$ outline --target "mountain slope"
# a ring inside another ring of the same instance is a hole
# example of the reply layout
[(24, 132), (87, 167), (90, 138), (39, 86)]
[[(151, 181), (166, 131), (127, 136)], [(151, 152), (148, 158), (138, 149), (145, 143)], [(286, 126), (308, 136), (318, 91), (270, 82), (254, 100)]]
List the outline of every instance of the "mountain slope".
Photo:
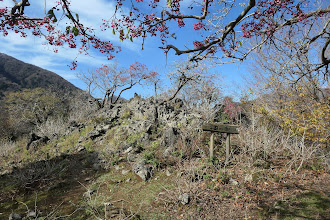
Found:
[(15, 58), (2, 53), (0, 53), (0, 98), (3, 97), (6, 92), (17, 91), (26, 88), (30, 89), (37, 88), (43, 88), (48, 89), (51, 87), (57, 91), (70, 92), (80, 90), (72, 84), (53, 72), (43, 69), (34, 65), (25, 63)]

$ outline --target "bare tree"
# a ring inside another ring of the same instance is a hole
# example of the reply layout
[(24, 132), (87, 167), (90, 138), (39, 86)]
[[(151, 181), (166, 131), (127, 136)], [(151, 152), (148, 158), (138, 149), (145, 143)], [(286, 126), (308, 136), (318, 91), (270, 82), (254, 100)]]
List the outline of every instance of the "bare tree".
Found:
[[(275, 34), (274, 39), (274, 44), (266, 47), (261, 47), (254, 56), (254, 67), (251, 72), (253, 74), (255, 86), (252, 88), (257, 90), (259, 96), (256, 100), (259, 112), (264, 114), (275, 120), (286, 130), (295, 135), (305, 136), (306, 140), (322, 143), (329, 143), (329, 139), (330, 133), (329, 129), (330, 113), (329, 78), (328, 65), (322, 61), (327, 54), (322, 52), (329, 39), (329, 20), (314, 20), (304, 25), (299, 25), (288, 27), (281, 33)], [(324, 27), (320, 33), (320, 27)], [(299, 34), (293, 35), (298, 32)]]
[(157, 73), (153, 71), (149, 71), (146, 65), (136, 62), (127, 68), (119, 67), (119, 63), (114, 63), (109, 66), (105, 65), (99, 68), (94, 71), (91, 71), (87, 74), (80, 74), (80, 78), (88, 85), (88, 91), (91, 95), (95, 95), (92, 93), (96, 90), (102, 93), (103, 97), (99, 105), (100, 108), (103, 108), (107, 102), (114, 104), (120, 99), (123, 92), (130, 89), (139, 84), (147, 83), (147, 80), (153, 80), (157, 77)]

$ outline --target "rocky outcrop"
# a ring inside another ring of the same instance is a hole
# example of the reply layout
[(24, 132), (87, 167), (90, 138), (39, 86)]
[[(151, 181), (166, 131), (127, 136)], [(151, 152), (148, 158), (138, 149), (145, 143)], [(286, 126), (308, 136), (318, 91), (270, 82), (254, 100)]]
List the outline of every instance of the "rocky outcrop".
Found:
[(138, 162), (133, 164), (132, 168), (133, 172), (137, 174), (141, 179), (145, 181), (149, 180), (152, 176), (152, 173), (153, 169), (152, 165), (148, 164), (147, 165), (145, 160), (142, 160)]
[(50, 139), (46, 136), (42, 136), (44, 137), (39, 136), (34, 133), (33, 132), (30, 136), (29, 140), (26, 146), (27, 151), (28, 150), (31, 149), (36, 150), (37, 147), (42, 144), (46, 144)]

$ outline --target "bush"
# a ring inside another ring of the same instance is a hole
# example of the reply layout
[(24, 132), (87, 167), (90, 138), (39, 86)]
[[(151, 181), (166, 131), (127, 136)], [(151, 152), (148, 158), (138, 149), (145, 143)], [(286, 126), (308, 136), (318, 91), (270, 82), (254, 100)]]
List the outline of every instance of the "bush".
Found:
[(240, 128), (238, 139), (238, 144), (240, 147), (240, 162), (246, 163), (250, 166), (262, 166), (266, 169), (269, 165), (269, 163), (281, 160), (286, 160), (287, 169), (296, 168), (298, 171), (304, 163), (312, 163), (317, 156), (316, 152), (320, 152), (321, 144), (306, 142), (305, 136), (294, 136), (285, 132), (281, 127), (271, 122), (266, 122), (261, 114), (254, 114), (251, 120), (251, 125), (245, 125)]
[(11, 152), (15, 149), (16, 145), (15, 142), (11, 141), (7, 139), (4, 139), (0, 140), (0, 156), (6, 156), (10, 155), (10, 151)]
[(49, 119), (45, 122), (41, 124), (36, 126), (37, 133), (43, 136), (51, 137), (56, 136), (61, 136), (65, 134), (67, 130), (69, 125), (68, 121), (62, 118), (58, 118), (56, 119)]

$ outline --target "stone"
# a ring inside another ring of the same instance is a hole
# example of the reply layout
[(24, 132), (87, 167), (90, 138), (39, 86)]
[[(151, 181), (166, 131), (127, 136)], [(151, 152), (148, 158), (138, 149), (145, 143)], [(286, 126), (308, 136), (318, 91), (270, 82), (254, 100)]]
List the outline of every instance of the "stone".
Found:
[(119, 170), (123, 167), (121, 167), (117, 165), (113, 167), (116, 169), (114, 170)]
[(179, 197), (179, 201), (184, 205), (189, 204), (190, 200), (190, 195), (187, 193), (183, 193), (185, 194), (181, 194)]
[(74, 131), (74, 130), (78, 129), (78, 131), (81, 131), (84, 127), (85, 129), (85, 125), (84, 124), (80, 124), (75, 121), (71, 121), (68, 126), (69, 133)]
[(273, 208), (279, 210), (284, 210), (284, 208), (278, 205)]
[(33, 132), (30, 136), (29, 140), (26, 146), (26, 149), (29, 150), (31, 148), (35, 150), (35, 148), (41, 144), (46, 144), (50, 139), (46, 136), (42, 136), (44, 137), (39, 136), (34, 133)]
[(127, 156), (127, 158), (126, 158), (128, 162), (135, 162), (137, 159), (137, 155), (132, 153), (128, 153)]
[(36, 218), (37, 217), (37, 213), (33, 211), (32, 211), (28, 213), (26, 217), (31, 218)]
[(82, 136), (78, 139), (78, 143), (82, 143), (85, 139), (85, 138), (86, 137)]
[(247, 174), (244, 179), (246, 183), (247, 182), (252, 182), (253, 180), (253, 175), (251, 174)]
[(239, 182), (233, 179), (230, 179), (229, 182), (230, 184), (235, 186), (239, 185)]
[(120, 152), (125, 153), (123, 154), (128, 153), (135, 147), (133, 146), (137, 144), (137, 143), (135, 140), (133, 143), (129, 143), (124, 145), (120, 150)]
[(111, 129), (113, 127), (109, 124), (105, 125), (101, 128), (101, 131), (106, 131)]
[(133, 149), (133, 147), (130, 147), (126, 149), (123, 153), (125, 154), (131, 152)]
[(22, 219), (22, 216), (19, 214), (15, 213), (11, 213), (9, 217), (9, 220), (18, 220)]
[(142, 180), (146, 181), (150, 179), (152, 175), (152, 166), (145, 164), (145, 160), (142, 160), (138, 162), (134, 164), (133, 164), (132, 168), (133, 172), (139, 176)]
[(95, 190), (88, 190), (82, 195), (86, 198), (91, 199), (91, 196), (97, 191)]
[(86, 150), (86, 148), (80, 144), (77, 144), (77, 146), (76, 144), (74, 148), (76, 149), (76, 152), (80, 153), (81, 152), (85, 152)]
[(105, 134), (107, 130), (111, 129), (112, 127), (113, 126), (108, 124), (106, 125), (98, 125), (94, 128), (95, 129), (91, 131), (87, 134), (87, 138), (89, 138), (93, 140)]
[(102, 133), (101, 133), (97, 130), (93, 130), (91, 131), (87, 134), (87, 138), (89, 138), (93, 140), (98, 137), (102, 135)]
[(169, 127), (164, 133), (161, 144), (163, 145), (161, 146), (167, 146), (165, 147), (174, 146), (177, 141), (177, 137), (179, 133), (178, 132), (177, 128), (171, 127)]
[(166, 158), (171, 156), (175, 149), (175, 148), (171, 146), (167, 148), (166, 148), (164, 152), (163, 151), (163, 156)]
[(129, 172), (129, 170), (122, 170), (122, 175), (127, 175)]

